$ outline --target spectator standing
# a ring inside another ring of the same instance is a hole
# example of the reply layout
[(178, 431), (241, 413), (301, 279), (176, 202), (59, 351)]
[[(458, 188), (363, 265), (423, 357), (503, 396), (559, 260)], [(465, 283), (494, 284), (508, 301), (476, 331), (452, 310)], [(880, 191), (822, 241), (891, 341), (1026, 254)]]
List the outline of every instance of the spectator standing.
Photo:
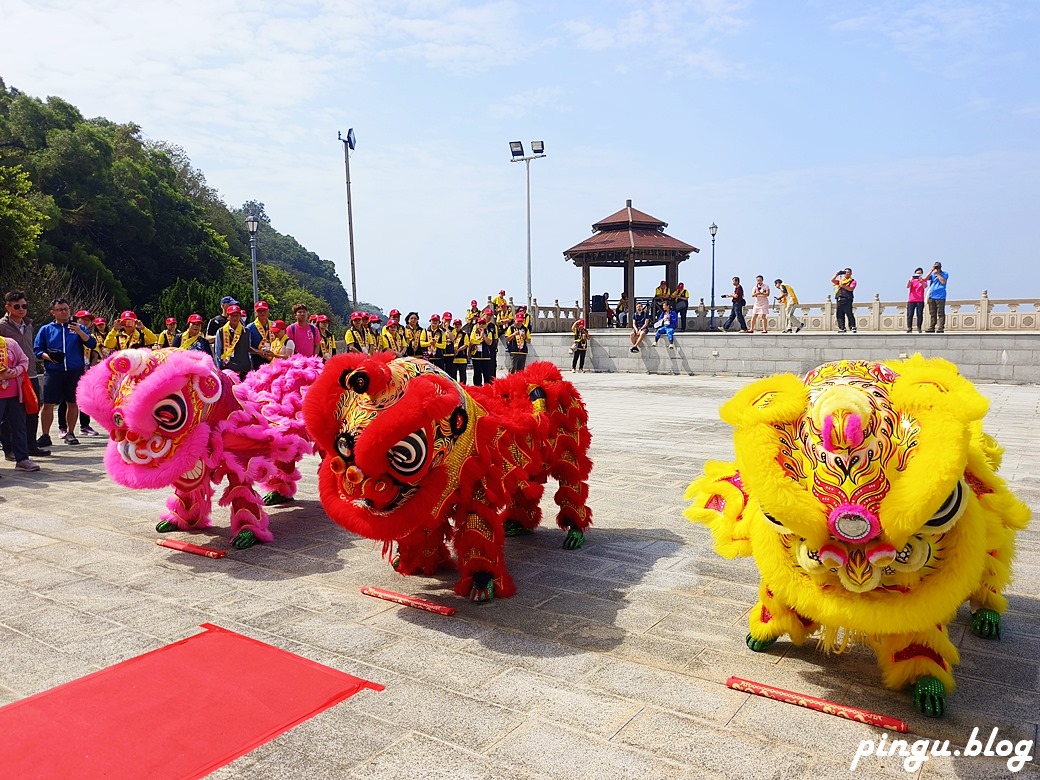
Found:
[(308, 321), (308, 307), (301, 302), (292, 306), (292, 310), (295, 320), (287, 329), (287, 335), (294, 341), (296, 354), (311, 357), (319, 354), (319, 335), (317, 327)]
[(929, 327), (925, 332), (934, 333), (932, 332), (943, 333), (945, 329), (945, 309), (947, 294), (947, 285), (949, 274), (942, 270), (942, 263), (936, 261), (926, 278), (929, 321)]
[[(5, 314), (0, 320), (0, 336), (16, 342), (28, 359), (27, 374), (38, 399), (42, 399), (42, 389), (33, 347), (35, 334), (32, 322), (28, 315), (28, 305), (25, 293), (20, 290), (13, 290), (5, 294)], [(50, 451), (37, 445), (37, 437), (39, 422), (39, 414), (26, 414), (26, 434), (29, 457), (43, 457), (51, 455)], [(0, 424), (0, 440), (6, 453), (14, 453), (9, 423)]]
[(406, 349), (406, 341), (404, 332), (399, 323), (399, 311), (397, 316), (390, 316), (380, 335), (379, 348), (382, 351), (388, 351), (393, 353), (395, 357), (401, 357), (405, 355)]
[(24, 400), (24, 389), (22, 377), (27, 374), (30, 361), (16, 339), (0, 336), (0, 424), (5, 424), (10, 432), (10, 449), (6, 450), (8, 458), (15, 461), (17, 470), (27, 472), (39, 471), (39, 467), (29, 459)]
[(200, 351), (212, 358), (212, 346), (205, 336), (202, 331), (203, 318), (198, 313), (193, 313), (187, 318), (188, 328), (182, 335), (179, 346), (180, 349)]
[(452, 379), (463, 384), (467, 384), (467, 369), (470, 351), (470, 343), (466, 332), (460, 319), (455, 319), (446, 334), (446, 366), (447, 372)]
[(430, 318), (430, 326), (424, 331), (421, 344), (426, 358), (438, 368), (446, 371), (444, 359), (446, 346), (446, 334), (442, 327), (441, 316), (433, 313)]
[(493, 344), (490, 330), (494, 327), (494, 323), (489, 321), (486, 315), (482, 315), (476, 320), (469, 339), (473, 369), (473, 385), (478, 386), (491, 383), (494, 378), (493, 368), (498, 362), (494, 360), (498, 344)]
[(643, 303), (637, 303), (633, 315), (631, 322), (631, 327), (630, 340), (632, 344), (630, 351), (635, 353), (639, 353), (639, 347), (648, 334), (650, 326), (650, 316)]
[(368, 322), (368, 316), (365, 312), (355, 311), (351, 314), (351, 326), (346, 330), (344, 340), (346, 352), (351, 353), (372, 354), (375, 350), (375, 345)]
[(404, 330), (405, 348), (405, 356), (424, 357), (421, 344), (424, 332), (419, 323), (419, 316), (418, 312), (412, 311), (407, 314), (405, 319), (406, 325)]
[(93, 322), (93, 327), (91, 331), (96, 340), (98, 345), (97, 350), (98, 354), (103, 358), (108, 356), (109, 352), (104, 346), (109, 330), (106, 318), (100, 317), (96, 317)]
[(97, 345), (96, 339), (83, 326), (70, 321), (71, 311), (68, 301), (62, 297), (51, 302), (51, 313), (55, 320), (39, 329), (34, 341), (34, 355), (44, 363), (43, 402), (40, 415), (41, 435), (37, 442), (38, 447), (43, 448), (53, 446), (49, 433), (53, 421), (55, 406), (63, 401), (67, 403), (66, 428), (68, 433), (65, 439), (66, 444), (78, 446), (79, 442), (74, 433), (78, 410), (76, 399), (76, 389), (86, 367), (84, 347), (93, 348)]
[(744, 291), (739, 278), (735, 276), (732, 279), (734, 290), (732, 294), (722, 294), (721, 298), (731, 298), (732, 306), (731, 312), (729, 317), (722, 327), (722, 331), (728, 331), (732, 323), (736, 320), (739, 326), (740, 332), (750, 333), (745, 320), (743, 311), (746, 304), (744, 295)]
[[(104, 349), (101, 344), (96, 344), (94, 348), (83, 346), (86, 367), (90, 368), (101, 360)], [(87, 310), (80, 310), (75, 315), (76, 322), (89, 332), (93, 330), (95, 317)], [(80, 431), (81, 436), (100, 436), (98, 432), (91, 427), (91, 418), (85, 413), (80, 411), (79, 415)], [(63, 427), (63, 422), (67, 417), (67, 404), (63, 402), (57, 406), (57, 416), (59, 424), (59, 431), (61, 438), (65, 438), (68, 432)]]
[(924, 306), (924, 298), (927, 285), (923, 278), (923, 267), (917, 267), (907, 283), (908, 295), (906, 319), (907, 317), (907, 333), (912, 333), (915, 314), (917, 319), (917, 332), (921, 333), (923, 328)]
[(678, 315), (672, 308), (671, 301), (665, 300), (662, 305), (663, 309), (661, 316), (657, 322), (657, 329), (655, 335), (655, 347), (658, 343), (662, 335), (667, 336), (668, 342), (668, 349), (674, 350), (674, 332), (678, 325)]
[(751, 292), (754, 303), (750, 330), (753, 332), (756, 330), (756, 323), (761, 317), (762, 333), (768, 333), (768, 320), (770, 291), (767, 285), (764, 284), (764, 277), (760, 275), (756, 277), (756, 283)]
[(524, 319), (520, 311), (514, 318), (514, 322), (506, 332), (505, 337), (507, 350), (510, 355), (511, 363), (509, 373), (514, 373), (525, 370), (528, 353), (530, 333), (524, 323)]
[[(324, 312), (317, 315), (315, 322), (319, 332), (319, 354), (323, 361), (327, 361), (336, 354), (336, 339), (334, 334), (331, 330), (329, 317)], [(391, 321), (396, 325), (396, 319)]]
[(589, 331), (585, 326), (585, 319), (578, 319), (575, 323), (572, 330), (573, 335), (572, 356), (572, 373), (579, 371), (582, 373), (586, 372), (584, 368), (590, 337)]
[(853, 310), (854, 292), (857, 283), (853, 277), (851, 268), (846, 268), (835, 274), (831, 281), (835, 288), (836, 314), (839, 333), (844, 333), (848, 330), (853, 333), (857, 332), (856, 323)]
[(270, 347), (271, 340), (269, 306), (266, 301), (260, 300), (254, 304), (255, 320), (246, 326), (247, 334), (249, 338), (249, 347), (252, 366), (254, 371), (271, 360), (272, 354)]
[(120, 318), (117, 324), (118, 328), (111, 329), (106, 337), (104, 347), (112, 352), (126, 349), (152, 347), (157, 343), (157, 336), (141, 322), (133, 311), (125, 310), (120, 314)]
[(177, 328), (177, 320), (174, 316), (166, 319), (165, 323), (166, 327), (157, 337), (156, 348), (179, 348), (181, 335)]
[(796, 317), (795, 308), (799, 302), (796, 293), (790, 285), (783, 283), (781, 279), (775, 279), (775, 286), (780, 294), (776, 298), (779, 308), (781, 330), (785, 333), (798, 332), (803, 328), (803, 323)]
[(689, 305), (689, 291), (685, 288), (684, 283), (679, 283), (676, 288), (672, 293), (674, 301), (674, 307), (681, 321), (681, 330), (685, 333), (687, 326), (687, 316)]
[(244, 380), (246, 375), (252, 367), (249, 349), (249, 339), (245, 328), (242, 324), (243, 313), (239, 305), (230, 305), (226, 311), (228, 322), (217, 331), (216, 340), (214, 347), (215, 360), (218, 370), (228, 370), (237, 373), (240, 379)]
[(486, 321), (486, 335), (490, 342), (490, 363), (486, 367), (485, 384), (490, 384), (497, 375), (499, 346), (500, 341), (503, 337), (507, 326), (502, 326), (495, 318), (492, 311), (485, 310), (484, 317)]
[(290, 358), (295, 352), (295, 342), (288, 336), (285, 322), (281, 320), (276, 320), (271, 323), (270, 331), (271, 337), (270, 351), (271, 355), (271, 362), (280, 359)]
[(225, 296), (220, 300), (221, 309), (221, 313), (209, 321), (206, 331), (206, 337), (211, 345), (215, 343), (217, 331), (228, 322), (227, 309), (232, 305), (239, 305), (237, 301), (231, 296)]
[(662, 280), (654, 292), (654, 301), (653, 316), (658, 317), (663, 309), (663, 302), (671, 300), (671, 292), (668, 286), (667, 280)]

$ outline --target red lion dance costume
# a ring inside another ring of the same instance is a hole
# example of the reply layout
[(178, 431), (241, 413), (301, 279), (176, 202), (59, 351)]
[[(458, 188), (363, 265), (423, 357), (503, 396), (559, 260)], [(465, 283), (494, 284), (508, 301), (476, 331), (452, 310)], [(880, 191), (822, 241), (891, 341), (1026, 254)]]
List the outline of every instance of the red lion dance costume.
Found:
[[(384, 551), (401, 574), (429, 574), (454, 563), (462, 572), (454, 591), (477, 602), (514, 595), (516, 589), (503, 561), (505, 536), (533, 530), (540, 521), (539, 502), (548, 476), (559, 480), (557, 524), (567, 532), (564, 548), (580, 548), (592, 516), (586, 504), (591, 463), (587, 456), (590, 438), (585, 407), (573, 386), (549, 363), (539, 363), (484, 387), (463, 387), (423, 359), (393, 357), (390, 353), (373, 356), (350, 354), (332, 358), (305, 398), (304, 413), (309, 432), (326, 455), (319, 470), (319, 494), (328, 516), (351, 532), (384, 542)], [(454, 560), (447, 549), (448, 542), (455, 548)]]
[[(323, 364), (320, 358), (296, 356), (263, 366), (240, 383), (230, 372), (217, 372), (212, 359), (199, 351), (134, 349), (119, 351), (87, 371), (78, 386), (77, 400), (82, 409), (111, 433), (104, 461), (110, 476), (119, 483), (135, 489), (175, 488), (156, 530), (162, 532), (208, 528), (214, 487), (226, 477), (228, 484), (219, 505), (230, 505), (234, 547), (243, 548), (273, 539), (263, 506), (292, 500), (300, 474), (295, 464), (314, 449), (300, 418), (304, 391), (317, 377)], [(254, 488), (257, 483), (270, 492), (262, 499)]]

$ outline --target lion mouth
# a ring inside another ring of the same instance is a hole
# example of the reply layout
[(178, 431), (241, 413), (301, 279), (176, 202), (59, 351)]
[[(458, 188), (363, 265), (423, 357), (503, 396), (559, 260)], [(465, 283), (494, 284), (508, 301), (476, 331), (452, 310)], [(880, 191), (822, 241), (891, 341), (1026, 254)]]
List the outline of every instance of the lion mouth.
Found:
[(815, 578), (829, 574), (836, 577), (847, 591), (858, 593), (868, 592), (878, 588), (887, 589), (894, 584), (889, 578), (893, 575), (912, 573), (924, 567), (931, 558), (931, 544), (919, 536), (912, 538), (900, 551), (887, 542), (877, 541), (863, 545), (852, 545), (833, 539), (816, 549), (812, 548), (802, 539), (791, 551), (798, 566)]
[(173, 442), (169, 439), (158, 435), (154, 435), (146, 441), (132, 441), (126, 438), (117, 443), (117, 450), (124, 463), (131, 466), (151, 466), (164, 459), (172, 452)]
[(384, 516), (392, 513), (409, 501), (418, 491), (417, 487), (409, 486), (394, 482), (397, 489), (395, 494), (389, 500), (378, 505), (371, 499), (365, 497), (352, 499), (350, 503), (359, 509), (374, 515)]

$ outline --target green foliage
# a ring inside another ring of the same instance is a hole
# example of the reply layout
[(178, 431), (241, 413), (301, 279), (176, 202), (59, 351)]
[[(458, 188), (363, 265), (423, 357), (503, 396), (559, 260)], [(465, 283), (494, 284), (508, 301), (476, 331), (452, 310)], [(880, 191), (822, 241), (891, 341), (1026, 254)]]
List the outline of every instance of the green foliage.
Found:
[(35, 250), (46, 219), (45, 215), (29, 196), (31, 188), (31, 184), (28, 174), (19, 166), (12, 167), (0, 167), (0, 258), (6, 263), (24, 262)]
[[(145, 141), (137, 124), (84, 118), (76, 108), (60, 98), (37, 99), (5, 85), (0, 78), (0, 258), (5, 262), (34, 255), (39, 268), (59, 268), (68, 273), (67, 285), (83, 297), (88, 289), (101, 288), (116, 308), (132, 308), (147, 322), (150, 315), (183, 317), (195, 311), (207, 317), (217, 313), (222, 295), (234, 295), (251, 311), (252, 289), (249, 237), (244, 222), (246, 211), (230, 211), (181, 147), (163, 142)], [(286, 303), (305, 302), (315, 310), (346, 317), (351, 305), (332, 265), (272, 228), (261, 201), (249, 201), (245, 206), (261, 220), (261, 295)]]

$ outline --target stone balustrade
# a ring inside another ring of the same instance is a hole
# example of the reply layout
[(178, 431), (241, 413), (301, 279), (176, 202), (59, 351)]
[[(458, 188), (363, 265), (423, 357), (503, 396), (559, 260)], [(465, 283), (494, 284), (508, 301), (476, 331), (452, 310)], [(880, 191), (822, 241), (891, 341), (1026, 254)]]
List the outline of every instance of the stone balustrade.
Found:
[[(1040, 298), (1010, 299), (991, 299), (984, 290), (978, 300), (952, 299), (946, 302), (946, 332), (1040, 331)], [(876, 293), (872, 301), (856, 302), (853, 307), (858, 331), (906, 331), (906, 301), (882, 301)], [(533, 330), (537, 333), (551, 333), (570, 332), (575, 321), (582, 316), (579, 302), (575, 301), (574, 306), (561, 306), (559, 300), (548, 306), (541, 305), (534, 298), (531, 309)], [(835, 303), (829, 295), (823, 303), (800, 303), (796, 309), (797, 317), (804, 322), (803, 332), (836, 332)], [(710, 330), (710, 307), (701, 298), (698, 305), (691, 305), (687, 319), (687, 332), (705, 332)], [(589, 329), (607, 328), (606, 313), (589, 313)], [(716, 305), (716, 320), (719, 327), (729, 317), (730, 306)], [(768, 330), (779, 330), (779, 313), (774, 305), (768, 320)], [(746, 306), (745, 317), (750, 322), (752, 306)], [(610, 301), (611, 308), (616, 306), (616, 301)]]

